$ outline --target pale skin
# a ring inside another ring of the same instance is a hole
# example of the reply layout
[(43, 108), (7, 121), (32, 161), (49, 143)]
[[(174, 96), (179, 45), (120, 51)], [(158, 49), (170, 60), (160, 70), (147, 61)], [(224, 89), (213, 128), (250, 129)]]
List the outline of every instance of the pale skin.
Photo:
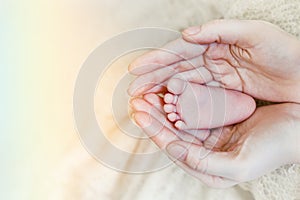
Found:
[[(193, 27), (183, 31), (183, 39), (179, 39), (167, 45), (167, 49), (177, 53), (178, 56), (166, 52), (162, 50), (153, 51), (138, 58), (128, 67), (131, 73), (138, 76), (137, 80), (132, 83), (129, 89), (129, 94), (135, 96), (150, 91), (150, 89), (155, 92), (162, 88), (158, 86), (174, 75), (196, 83), (205, 84), (215, 81), (222, 87), (243, 92), (258, 99), (276, 102), (295, 102), (300, 103), (300, 41), (277, 27), (267, 22), (251, 20), (216, 20), (198, 27)], [(201, 30), (198, 34), (195, 29)], [(155, 82), (157, 88), (153, 87)], [(151, 66), (146, 64), (151, 62)], [(199, 71), (201, 71), (201, 76), (199, 76)]]
[[(147, 111), (146, 107), (155, 105), (156, 109), (162, 111), (164, 103), (156, 97), (155, 101), (145, 97), (138, 102), (144, 101), (144, 104), (135, 103), (135, 120), (161, 149), (167, 147), (167, 152), (173, 157), (178, 159), (177, 164), (187, 172), (213, 187), (227, 187), (256, 178), (284, 164), (291, 163), (300, 163), (300, 154), (298, 146), (300, 142), (299, 132), (300, 128), (300, 109), (298, 103), (300, 103), (300, 55), (300, 42), (294, 37), (286, 33), (275, 26), (265, 22), (255, 21), (224, 20), (211, 22), (200, 27), (193, 27), (184, 31), (183, 36), (184, 40), (180, 39), (168, 45), (168, 49), (177, 52), (180, 56), (171, 55), (162, 51), (154, 51), (139, 58), (130, 66), (130, 71), (138, 76), (129, 89), (129, 93), (134, 96), (152, 92), (160, 92), (165, 90), (166, 81), (172, 77), (181, 77), (194, 83), (207, 84), (214, 81), (222, 87), (243, 92), (259, 99), (280, 102), (294, 102), (258, 108), (250, 118), (239, 124), (219, 129), (214, 129), (202, 137), (197, 137), (192, 143), (188, 133), (184, 132), (182, 137), (165, 118), (165, 124), (160, 124), (163, 119), (158, 119), (157, 115)], [(195, 73), (194, 69), (202, 72), (200, 77)], [(205, 157), (199, 157), (199, 152), (205, 153)], [(153, 135), (155, 129), (160, 130), (157, 135)]]
[(175, 127), (181, 130), (194, 129), (209, 129), (226, 126), (240, 122), (248, 118), (254, 111), (256, 106), (253, 98), (240, 92), (214, 87), (210, 87), (194, 83), (187, 82), (180, 79), (170, 79), (167, 86), (168, 91), (163, 98), (165, 103), (164, 110), (167, 114), (168, 119), (172, 122), (174, 122)]
[[(134, 99), (131, 103), (135, 111), (134, 118), (138, 124), (143, 130), (161, 149), (165, 149), (177, 165), (193, 176), (197, 178), (209, 186), (217, 188), (227, 188), (242, 182), (253, 180), (264, 174), (285, 164), (294, 163), (300, 163), (299, 151), (300, 133), (294, 130), (300, 130), (300, 105), (291, 103), (280, 104), (262, 107), (258, 108), (250, 118), (239, 124), (222, 128), (212, 130), (210, 134), (202, 138), (196, 138), (182, 131), (173, 128), (171, 123), (166, 120), (166, 116), (162, 114), (163, 100), (155, 94), (148, 94), (141, 98)], [(153, 109), (157, 110), (154, 113)]]

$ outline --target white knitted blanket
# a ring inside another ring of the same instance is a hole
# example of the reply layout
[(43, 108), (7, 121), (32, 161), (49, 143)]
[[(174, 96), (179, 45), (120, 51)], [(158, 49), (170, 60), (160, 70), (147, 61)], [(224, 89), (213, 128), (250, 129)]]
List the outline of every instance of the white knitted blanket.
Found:
[[(236, 0), (229, 0), (226, 5), (230, 5), (227, 11), (224, 10), (224, 18), (229, 19), (254, 19), (267, 21), (277, 25), (286, 31), (299, 38), (300, 39), (300, 0), (254, 0), (250, 1)], [(284, 166), (258, 179), (248, 183), (241, 184), (242, 188), (249, 190), (254, 195), (255, 199), (259, 200), (280, 199), (285, 200), (300, 199), (300, 165), (293, 164)]]

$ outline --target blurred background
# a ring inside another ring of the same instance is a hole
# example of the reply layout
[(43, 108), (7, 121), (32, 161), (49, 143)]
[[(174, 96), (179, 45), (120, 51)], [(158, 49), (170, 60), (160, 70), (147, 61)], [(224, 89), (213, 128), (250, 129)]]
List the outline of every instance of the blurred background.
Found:
[[(167, 197), (173, 191), (185, 185), (196, 188), (193, 192), (187, 187), (187, 191), (196, 198), (198, 183), (183, 173), (172, 170), (167, 173), (163, 170), (154, 174), (138, 175), (133, 176), (127, 174), (120, 176), (120, 173), (105, 167), (91, 158), (82, 145), (76, 131), (74, 123), (72, 102), (75, 80), (82, 64), (91, 52), (104, 41), (121, 32), (140, 27), (162, 27), (177, 30), (193, 25), (199, 24), (214, 18), (219, 18), (227, 6), (215, 6), (217, 1), (193, 0), (184, 1), (176, 0), (45, 0), (0, 0), (0, 9), (1, 40), (0, 69), (1, 74), (0, 87), (2, 92), (1, 101), (1, 159), (1, 199), (122, 199), (134, 199), (153, 199), (153, 196), (147, 194), (163, 191)], [(158, 187), (157, 180), (161, 180), (176, 177), (177, 172), (182, 177), (173, 180), (178, 186), (172, 188)], [(149, 186), (143, 189), (138, 186), (146, 180), (151, 180)], [(207, 190), (202, 192), (204, 196), (212, 192)], [(178, 193), (172, 199), (181, 197)], [(139, 196), (135, 195), (140, 190)]]

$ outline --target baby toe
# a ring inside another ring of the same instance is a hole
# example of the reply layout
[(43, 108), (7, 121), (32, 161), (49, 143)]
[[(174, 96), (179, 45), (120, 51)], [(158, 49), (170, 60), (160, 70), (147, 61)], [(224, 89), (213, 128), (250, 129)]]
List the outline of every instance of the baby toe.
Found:
[(174, 101), (176, 104), (175, 99), (177, 102), (177, 95), (172, 95), (174, 94), (167, 93), (166, 95), (165, 93), (164, 99), (165, 103), (170, 104), (174, 104)]
[(168, 119), (172, 122), (176, 121), (177, 119), (178, 121), (178, 115), (175, 113), (171, 113), (167, 115)]
[(183, 121), (179, 120), (174, 124), (176, 128), (181, 130), (186, 129), (187, 129), (187, 127), (185, 123)]
[(176, 112), (176, 107), (172, 104), (165, 104), (164, 107), (164, 111), (167, 113)]

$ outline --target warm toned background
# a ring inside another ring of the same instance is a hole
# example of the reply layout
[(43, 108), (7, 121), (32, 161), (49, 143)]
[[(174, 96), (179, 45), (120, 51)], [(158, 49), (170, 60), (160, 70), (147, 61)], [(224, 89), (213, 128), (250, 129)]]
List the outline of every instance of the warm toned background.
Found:
[[(82, 64), (91, 51), (107, 39), (118, 33), (138, 27), (148, 26), (163, 27), (178, 30), (188, 26), (198, 24), (213, 18), (220, 18), (219, 10), (212, 5), (213, 1), (197, 0), (181, 1), (161, 0), (143, 1), (133, 0), (129, 1), (113, 0), (42, 0), (14, 1), (2, 0), (0, 4), (1, 42), (1, 56), (0, 63), (2, 96), (1, 101), (1, 172), (1, 199), (121, 199), (132, 199), (133, 196), (137, 199), (153, 199), (153, 193), (163, 192), (165, 196), (160, 199), (185, 197), (179, 190), (189, 191), (190, 198), (196, 198), (202, 191), (202, 197), (209, 197), (211, 193), (219, 194), (220, 197), (230, 199), (230, 194), (234, 195), (239, 192), (234, 188), (224, 192), (216, 190), (207, 190), (186, 175), (181, 172), (163, 170), (154, 174), (130, 176), (121, 174), (103, 166), (92, 159), (82, 146), (76, 131), (73, 117), (72, 104), (73, 93), (76, 77)], [(101, 120), (101, 112), (95, 105), (97, 115)], [(167, 186), (171, 181), (174, 187), (161, 187), (163, 184)], [(146, 182), (149, 186), (142, 188), (140, 184)], [(172, 191), (179, 192), (172, 197)], [(165, 182), (158, 187), (160, 180)]]

